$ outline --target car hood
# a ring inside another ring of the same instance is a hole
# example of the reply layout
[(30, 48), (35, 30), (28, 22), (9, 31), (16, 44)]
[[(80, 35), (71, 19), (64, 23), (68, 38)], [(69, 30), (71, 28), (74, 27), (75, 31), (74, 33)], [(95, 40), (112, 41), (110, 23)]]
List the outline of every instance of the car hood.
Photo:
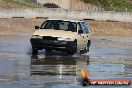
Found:
[(36, 30), (33, 34), (33, 35), (46, 36), (58, 37), (67, 38), (72, 38), (76, 36), (77, 34), (77, 32), (66, 31), (60, 30), (46, 29), (38, 29), (40, 30)]

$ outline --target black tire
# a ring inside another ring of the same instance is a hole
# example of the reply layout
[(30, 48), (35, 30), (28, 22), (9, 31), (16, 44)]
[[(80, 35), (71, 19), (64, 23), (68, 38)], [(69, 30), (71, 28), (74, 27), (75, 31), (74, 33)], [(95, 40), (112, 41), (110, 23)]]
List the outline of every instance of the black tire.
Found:
[(88, 40), (87, 48), (88, 46), (87, 51), (88, 52), (89, 52), (90, 44), (91, 46), (91, 42), (92, 41)]
[(87, 45), (84, 50), (86, 54), (88, 51), (89, 53), (89, 45)]
[(38, 49), (36, 48), (32, 48), (32, 55), (37, 55), (38, 53)]
[(87, 44), (89, 48), (91, 44), (91, 41), (89, 39)]
[(89, 52), (90, 44), (91, 46), (91, 41), (89, 39), (87, 45), (85, 48), (85, 49), (80, 51), (80, 54), (84, 54), (88, 52)]
[(88, 39), (87, 48), (84, 49), (86, 53), (89, 52), (90, 44), (91, 46), (91, 41), (89, 40)]
[(38, 59), (38, 56), (37, 55), (33, 55), (32, 54), (31, 59)]
[(49, 49), (45, 49), (46, 52), (51, 52), (53, 50)]
[(49, 53), (53, 50), (49, 49), (45, 49), (46, 54), (47, 53)]
[(72, 45), (71, 43), (71, 48), (66, 52), (70, 55), (75, 55), (73, 54), (77, 53), (77, 42), (75, 40)]

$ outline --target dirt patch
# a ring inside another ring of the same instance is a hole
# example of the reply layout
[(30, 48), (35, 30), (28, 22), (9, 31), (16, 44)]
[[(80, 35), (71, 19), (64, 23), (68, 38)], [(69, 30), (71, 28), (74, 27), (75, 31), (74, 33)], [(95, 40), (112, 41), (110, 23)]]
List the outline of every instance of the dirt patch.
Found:
[[(131, 33), (132, 35), (132, 21), (131, 23), (129, 22), (119, 22), (103, 21), (98, 21), (90, 20), (86, 20), (86, 21), (89, 25), (90, 28), (93, 35), (108, 35), (123, 36), (132, 36)], [(13, 19), (0, 19), (0, 33), (18, 33), (31, 34), (35, 31), (34, 26), (37, 25), (41, 25), (42, 23), (42, 21), (43, 23), (45, 19), (31, 19), (19, 18), (15, 18)]]
[(0, 19), (0, 32), (3, 33), (31, 33), (32, 34), (35, 30), (34, 26), (37, 25), (39, 25), (45, 20), (41, 19), (31, 19), (19, 18), (16, 18), (12, 19)]
[(104, 21), (98, 21), (88, 20), (90, 21), (85, 21), (88, 23), (91, 30), (94, 36), (95, 35), (108, 35), (123, 36), (132, 36), (131, 33), (132, 35), (132, 25), (131, 27), (132, 23), (132, 22), (118, 22)]

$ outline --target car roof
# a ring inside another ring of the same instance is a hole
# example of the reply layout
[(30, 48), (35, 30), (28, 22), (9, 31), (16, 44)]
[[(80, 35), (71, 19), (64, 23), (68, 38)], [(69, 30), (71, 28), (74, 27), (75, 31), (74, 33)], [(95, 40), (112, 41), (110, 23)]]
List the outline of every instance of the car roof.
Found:
[(60, 20), (64, 21), (77, 22), (85, 22), (83, 20), (73, 19), (62, 19), (56, 18), (58, 19), (53, 18), (55, 19), (46, 19), (49, 20)]

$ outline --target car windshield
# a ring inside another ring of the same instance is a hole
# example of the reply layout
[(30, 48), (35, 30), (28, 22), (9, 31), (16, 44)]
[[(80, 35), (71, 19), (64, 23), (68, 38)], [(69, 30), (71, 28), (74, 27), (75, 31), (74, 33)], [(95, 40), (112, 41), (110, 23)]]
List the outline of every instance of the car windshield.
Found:
[(45, 21), (41, 26), (41, 29), (51, 29), (60, 30), (69, 31), (76, 32), (77, 30), (77, 26), (76, 22), (65, 21), (59, 20), (49, 20)]

